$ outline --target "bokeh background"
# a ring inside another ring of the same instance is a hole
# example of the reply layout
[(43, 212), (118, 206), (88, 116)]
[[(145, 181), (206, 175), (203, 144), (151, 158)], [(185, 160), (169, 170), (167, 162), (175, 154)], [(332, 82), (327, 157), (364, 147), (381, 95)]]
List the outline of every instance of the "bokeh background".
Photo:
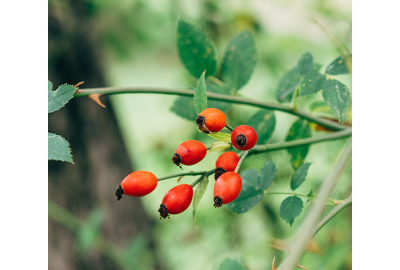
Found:
[[(145, 94), (125, 94), (100, 98), (107, 108), (101, 107), (88, 98), (74, 98), (62, 109), (49, 115), (49, 132), (60, 134), (69, 141), (75, 164), (49, 161), (49, 214), (48, 251), (49, 269), (215, 269), (219, 262), (227, 256), (240, 259), (251, 270), (270, 269), (274, 256), (278, 265), (285, 257), (285, 252), (276, 248), (283, 245), (297, 230), (309, 205), (291, 227), (279, 217), (279, 206), (285, 196), (276, 195), (266, 196), (253, 209), (243, 214), (236, 214), (226, 209), (215, 209), (212, 205), (212, 180), (198, 207), (197, 214), (198, 234), (194, 226), (191, 207), (182, 214), (161, 221), (157, 210), (165, 193), (177, 183), (176, 179), (161, 181), (154, 192), (142, 198), (124, 197), (117, 202), (114, 192), (121, 180), (133, 170), (149, 170), (159, 177), (182, 172), (170, 160), (180, 142), (190, 139), (197, 139), (209, 146), (214, 140), (197, 131), (195, 124), (181, 118), (169, 110), (176, 96)], [(310, 52), (323, 69), (340, 54), (326, 33), (311, 20), (317, 15), (325, 24), (351, 50), (351, 1), (289, 1), (259, 1), (223, 0), (219, 1), (147, 0), (87, 0), (49, 0), (48, 5), (49, 40), (48, 77), (55, 87), (63, 83), (74, 84), (85, 81), (81, 88), (100, 87), (144, 86), (170, 88), (193, 88), (195, 81), (180, 61), (176, 46), (176, 31), (178, 17), (203, 28), (215, 41), (220, 64), (226, 46), (234, 35), (247, 28), (253, 33), (258, 47), (259, 60), (249, 83), (240, 91), (242, 95), (276, 103), (275, 92), (280, 77), (296, 64), (302, 54)], [(300, 264), (310, 269), (351, 269), (351, 207), (339, 214), (317, 234), (300, 260)], [(304, 194), (317, 190), (321, 182), (331, 170), (344, 144), (344, 140), (317, 144), (311, 147), (306, 161), (312, 162), (306, 181), (296, 192)], [(293, 172), (287, 151), (282, 150), (250, 157), (244, 161), (243, 168), (261, 168), (266, 161), (273, 159), (278, 173), (268, 190), (290, 192), (289, 183)], [(277, 123), (270, 143), (282, 142), (296, 117), (276, 112)], [(228, 115), (228, 122), (233, 126), (246, 122), (258, 109), (234, 104)], [(332, 197), (343, 200), (351, 194), (351, 165), (343, 175)], [(212, 169), (219, 153), (209, 153), (202, 162), (183, 171)], [(320, 93), (315, 96), (299, 99), (299, 106), (305, 109), (314, 100), (322, 99)], [(348, 76), (337, 77), (351, 89), (351, 80)], [(179, 183), (190, 183), (196, 179), (188, 176), (181, 179)]]

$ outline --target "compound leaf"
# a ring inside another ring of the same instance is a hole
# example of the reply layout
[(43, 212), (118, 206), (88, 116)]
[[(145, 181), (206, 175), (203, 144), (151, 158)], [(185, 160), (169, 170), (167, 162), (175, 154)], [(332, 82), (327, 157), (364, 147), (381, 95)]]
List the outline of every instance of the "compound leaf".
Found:
[(177, 37), (177, 41), (178, 51), (181, 59), (184, 65), (188, 70), (192, 76), (199, 78), (205, 69), (207, 72), (207, 76), (214, 75), (217, 69), (215, 49), (213, 44), (209, 36), (204, 32), (198, 28), (186, 22), (179, 20), (178, 24)]
[(303, 205), (303, 201), (299, 198), (296, 196), (289, 196), (281, 203), (280, 210), (280, 214), (281, 218), (292, 226), (293, 223), (296, 217), (298, 217), (302, 211)]
[(58, 135), (52, 133), (48, 133), (48, 159), (51, 160), (56, 160), (68, 162), (73, 163), (71, 152), (68, 141), (66, 140), (62, 137)]
[(299, 73), (304, 76), (305, 75), (306, 75), (312, 70), (313, 66), (313, 58), (311, 54), (307, 52), (308, 53), (303, 54), (300, 59), (299, 58), (298, 65)]
[(238, 90), (242, 88), (250, 79), (254, 69), (256, 65), (256, 52), (257, 54), (256, 45), (254, 39), (252, 35), (249, 31), (244, 31), (234, 37), (227, 47), (221, 70), (223, 80), (227, 85), (233, 89)]

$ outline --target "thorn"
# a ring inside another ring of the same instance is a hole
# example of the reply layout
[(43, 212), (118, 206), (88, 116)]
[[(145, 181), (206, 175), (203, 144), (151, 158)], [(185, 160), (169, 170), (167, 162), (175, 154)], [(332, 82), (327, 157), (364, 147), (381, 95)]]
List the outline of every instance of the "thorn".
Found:
[(74, 85), (74, 87), (79, 88), (77, 87), (84, 83), (84, 81), (83, 81), (80, 82)]
[(88, 97), (95, 101), (95, 102), (101, 106), (101, 107), (106, 108), (106, 106), (100, 101), (99, 97), (103, 95), (101, 94), (90, 94)]
[(272, 270), (276, 270), (275, 265), (275, 256), (272, 263)]
[(302, 266), (301, 266), (297, 261), (295, 265), (297, 268), (304, 269), (309, 269), (307, 268), (306, 268)]

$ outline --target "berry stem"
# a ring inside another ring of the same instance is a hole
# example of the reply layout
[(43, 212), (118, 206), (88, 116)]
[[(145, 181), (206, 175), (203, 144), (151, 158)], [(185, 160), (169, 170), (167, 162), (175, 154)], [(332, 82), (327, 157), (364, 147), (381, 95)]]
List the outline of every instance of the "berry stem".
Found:
[(196, 180), (191, 184), (190, 184), (192, 187), (193, 188), (200, 182), (205, 178), (203, 177), (207, 177), (215, 172), (215, 169), (213, 169), (209, 171), (203, 173), (203, 175)]
[(224, 126), (232, 132), (233, 130), (233, 128), (227, 124)]
[[(322, 126), (330, 128), (334, 130), (342, 130), (346, 128), (330, 120), (324, 119), (299, 110), (293, 110), (291, 106), (275, 103), (262, 101), (240, 96), (227, 95), (210, 92), (207, 92), (207, 96), (208, 100), (215, 100), (246, 105), (257, 107), (265, 109), (276, 110), (288, 113), (318, 124)], [(105, 87), (103, 88), (93, 88), (81, 89), (81, 92), (75, 93), (74, 97), (84, 97), (93, 94), (111, 95), (118, 94), (137, 93), (160, 94), (187, 96), (194, 97), (194, 90), (180, 89), (172, 89), (145, 87)]]
[(214, 173), (215, 169), (213, 169), (209, 171), (203, 171), (195, 172), (191, 171), (189, 172), (176, 174), (165, 176), (166, 177), (157, 178), (157, 181), (160, 181), (172, 178), (183, 176), (188, 176), (205, 175), (210, 175)]
[(238, 172), (243, 161), (245, 159), (249, 152), (249, 150), (245, 151), (244, 151), (236, 167), (234, 172), (237, 173), (238, 173)]

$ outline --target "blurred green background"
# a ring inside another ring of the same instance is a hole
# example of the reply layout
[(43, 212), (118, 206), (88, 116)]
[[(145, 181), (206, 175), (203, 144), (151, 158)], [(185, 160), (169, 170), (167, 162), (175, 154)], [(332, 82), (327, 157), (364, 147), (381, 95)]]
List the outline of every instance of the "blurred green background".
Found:
[[(200, 26), (211, 35), (216, 44), (219, 64), (224, 54), (225, 47), (236, 34), (247, 28), (253, 33), (258, 47), (259, 59), (251, 80), (239, 93), (245, 96), (276, 103), (275, 92), (278, 81), (283, 74), (295, 65), (302, 54), (309, 51), (314, 57), (314, 61), (322, 64), (322, 70), (340, 54), (324, 31), (312, 21), (312, 16), (318, 16), (333, 33), (351, 50), (351, 1), (302, 0), (266, 1), (222, 0), (218, 1), (148, 0), (118, 0), (64, 1), (50, 0), (49, 5), (49, 29), (54, 18), (67, 31), (73, 33), (74, 29), (81, 28), (84, 37), (89, 38), (95, 46), (97, 59), (101, 65), (105, 86), (121, 87), (126, 86), (138, 86), (170, 88), (192, 88), (196, 81), (182, 65), (176, 47), (176, 31), (178, 17)], [(285, 240), (294, 235), (302, 221), (309, 206), (305, 205), (304, 211), (291, 227), (279, 217), (279, 205), (286, 196), (276, 195), (267, 196), (249, 212), (242, 214), (235, 214), (226, 209), (214, 209), (212, 201), (213, 176), (199, 207), (197, 213), (198, 235), (194, 226), (191, 207), (182, 214), (164, 220), (159, 220), (158, 208), (165, 193), (177, 184), (176, 179), (161, 181), (154, 192), (139, 199), (150, 221), (150, 228), (123, 239), (108, 239), (119, 243), (121, 250), (131, 250), (126, 257), (125, 269), (214, 269), (225, 256), (241, 259), (250, 270), (271, 269), (272, 260), (275, 256), (277, 265), (285, 258), (285, 253), (270, 246), (278, 239)], [(195, 124), (181, 118), (169, 110), (176, 96), (148, 94), (125, 94), (100, 98), (111, 102), (125, 146), (130, 157), (128, 161), (134, 170), (149, 170), (159, 177), (182, 172), (170, 160), (180, 142), (190, 139), (197, 139), (209, 146), (214, 140), (197, 131)], [(319, 232), (299, 262), (308, 269), (351, 269), (351, 207), (342, 212)], [(321, 182), (331, 171), (346, 140), (312, 145), (305, 161), (312, 162), (306, 181), (296, 192), (304, 194), (317, 190)], [(282, 150), (250, 157), (244, 161), (243, 168), (261, 168), (266, 161), (273, 159), (277, 169), (276, 177), (268, 190), (290, 192), (289, 184), (293, 171), (290, 165), (288, 152)], [(55, 86), (62, 83), (74, 84), (79, 81), (58, 81), (56, 75), (52, 78), (60, 64), (60, 59), (70, 42), (80, 42), (62, 34), (49, 37), (49, 78)], [(277, 122), (271, 142), (282, 142), (296, 117), (276, 112)], [(246, 122), (258, 109), (234, 104), (228, 116), (228, 123), (233, 126)], [(332, 197), (338, 199), (345, 199), (351, 192), (351, 165), (342, 177)], [(184, 171), (208, 170), (214, 167), (215, 161), (219, 154), (214, 152), (207, 155), (202, 162), (191, 167), (184, 167)], [(96, 211), (113, 211), (113, 207), (106, 209), (93, 205), (81, 218), (87, 221), (90, 214), (96, 219)], [(299, 107), (305, 110), (312, 101), (322, 99), (320, 94), (299, 99)], [(346, 84), (351, 91), (351, 80), (349, 76), (338, 76), (339, 80)], [(78, 247), (87, 236), (78, 237), (70, 235)], [(49, 265), (58, 265), (52, 260), (67, 260), (60, 257), (49, 256)], [(186, 176), (179, 183), (190, 183), (197, 178)], [(94, 227), (99, 226), (101, 231), (102, 216), (97, 214), (98, 222), (92, 222)], [(111, 264), (101, 266), (109, 270), (123, 267)], [(135, 198), (125, 197), (117, 204), (122, 204)], [(88, 252), (96, 252), (96, 246), (91, 246), (89, 241)], [(81, 88), (89, 87), (91, 82), (85, 81)], [(60, 203), (66, 209), (73, 212), (68, 206)], [(76, 150), (71, 142), (72, 154)], [(110, 196), (114, 196), (114, 190), (110, 190)], [(86, 235), (94, 231), (87, 229)]]

